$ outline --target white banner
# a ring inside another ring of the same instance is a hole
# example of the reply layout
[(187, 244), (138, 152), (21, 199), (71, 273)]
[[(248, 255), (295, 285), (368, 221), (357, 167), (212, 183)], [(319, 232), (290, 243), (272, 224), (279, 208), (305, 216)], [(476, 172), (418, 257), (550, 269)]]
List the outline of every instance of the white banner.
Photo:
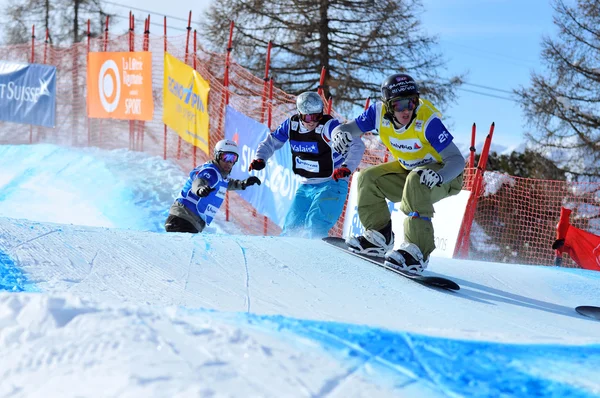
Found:
[[(471, 191), (463, 190), (458, 194), (444, 199), (434, 204), (435, 211), (435, 215), (432, 219), (434, 230), (436, 249), (430, 256), (439, 257), (452, 258), (453, 256), (460, 228)], [(343, 238), (353, 235), (359, 235), (364, 232), (364, 228), (360, 222), (357, 211), (357, 194), (356, 183), (360, 172), (356, 172), (353, 176), (345, 216), (343, 230)], [(400, 203), (393, 203), (388, 201), (388, 207), (392, 215), (392, 229), (395, 235), (395, 249), (403, 242), (404, 238), (403, 226), (404, 220), (407, 216), (400, 210)]]

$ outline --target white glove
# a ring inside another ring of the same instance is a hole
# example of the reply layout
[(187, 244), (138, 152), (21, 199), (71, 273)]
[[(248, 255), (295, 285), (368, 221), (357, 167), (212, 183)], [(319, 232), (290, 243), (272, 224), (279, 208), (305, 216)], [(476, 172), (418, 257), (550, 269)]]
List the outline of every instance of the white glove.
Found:
[(420, 183), (426, 186), (431, 189), (435, 186), (441, 185), (443, 181), (442, 177), (435, 171), (430, 169), (424, 169), (417, 172), (420, 176)]
[(332, 147), (338, 154), (344, 155), (348, 152), (350, 145), (352, 141), (352, 135), (348, 132), (343, 131), (341, 132), (337, 132), (333, 134), (332, 139)]

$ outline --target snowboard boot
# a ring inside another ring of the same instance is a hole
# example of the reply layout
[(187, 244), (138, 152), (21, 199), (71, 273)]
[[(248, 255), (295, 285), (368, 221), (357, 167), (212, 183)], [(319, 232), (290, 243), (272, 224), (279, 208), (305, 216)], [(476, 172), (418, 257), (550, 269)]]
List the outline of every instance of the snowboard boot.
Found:
[(403, 242), (397, 250), (390, 250), (385, 255), (385, 265), (398, 270), (415, 274), (422, 274), (427, 267), (429, 259), (425, 260), (424, 259), (421, 251), (415, 244)]
[(361, 254), (377, 257), (384, 257), (385, 253), (393, 248), (394, 242), (394, 235), (392, 231), (391, 220), (382, 230), (366, 230), (363, 235), (350, 237), (345, 241), (350, 251)]

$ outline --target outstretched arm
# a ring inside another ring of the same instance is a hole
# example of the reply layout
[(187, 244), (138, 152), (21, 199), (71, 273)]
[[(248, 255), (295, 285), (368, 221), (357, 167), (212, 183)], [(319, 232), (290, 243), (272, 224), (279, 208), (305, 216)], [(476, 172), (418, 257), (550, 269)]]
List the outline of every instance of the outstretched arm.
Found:
[(350, 149), (352, 142), (357, 141), (361, 141), (360, 138), (362, 136), (363, 132), (355, 121), (351, 121), (351, 122), (339, 125), (333, 130), (331, 135), (332, 139), (332, 145), (333, 149), (340, 154), (345, 155)]
[(289, 138), (290, 119), (286, 119), (282, 124), (277, 127), (277, 129), (267, 135), (267, 137), (258, 145), (256, 154), (254, 158), (257, 159), (261, 159), (265, 161), (269, 159), (273, 154), (277, 150), (281, 148)]
[(460, 151), (456, 145), (452, 141), (445, 149), (440, 152), (444, 165), (444, 167), (437, 172), (442, 177), (444, 182), (448, 182), (456, 178), (459, 174), (463, 172), (465, 167), (465, 159)]
[(354, 121), (347, 124), (341, 125), (335, 128), (333, 134), (334, 134), (339, 127), (340, 134), (349, 134), (352, 139), (349, 145), (347, 154), (346, 154), (344, 163), (352, 173), (359, 165), (365, 152), (365, 145), (361, 138), (362, 132)]

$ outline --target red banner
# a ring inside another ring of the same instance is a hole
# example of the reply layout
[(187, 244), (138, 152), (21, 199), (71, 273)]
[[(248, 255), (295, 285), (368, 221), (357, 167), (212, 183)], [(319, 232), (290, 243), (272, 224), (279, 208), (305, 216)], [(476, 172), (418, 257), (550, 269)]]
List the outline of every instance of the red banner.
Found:
[(574, 227), (569, 222), (569, 217), (572, 210), (565, 208), (561, 208), (561, 213), (560, 220), (557, 226), (557, 240), (553, 246), (559, 254), (566, 253), (582, 268), (590, 270), (600, 271), (600, 236), (598, 236)]

